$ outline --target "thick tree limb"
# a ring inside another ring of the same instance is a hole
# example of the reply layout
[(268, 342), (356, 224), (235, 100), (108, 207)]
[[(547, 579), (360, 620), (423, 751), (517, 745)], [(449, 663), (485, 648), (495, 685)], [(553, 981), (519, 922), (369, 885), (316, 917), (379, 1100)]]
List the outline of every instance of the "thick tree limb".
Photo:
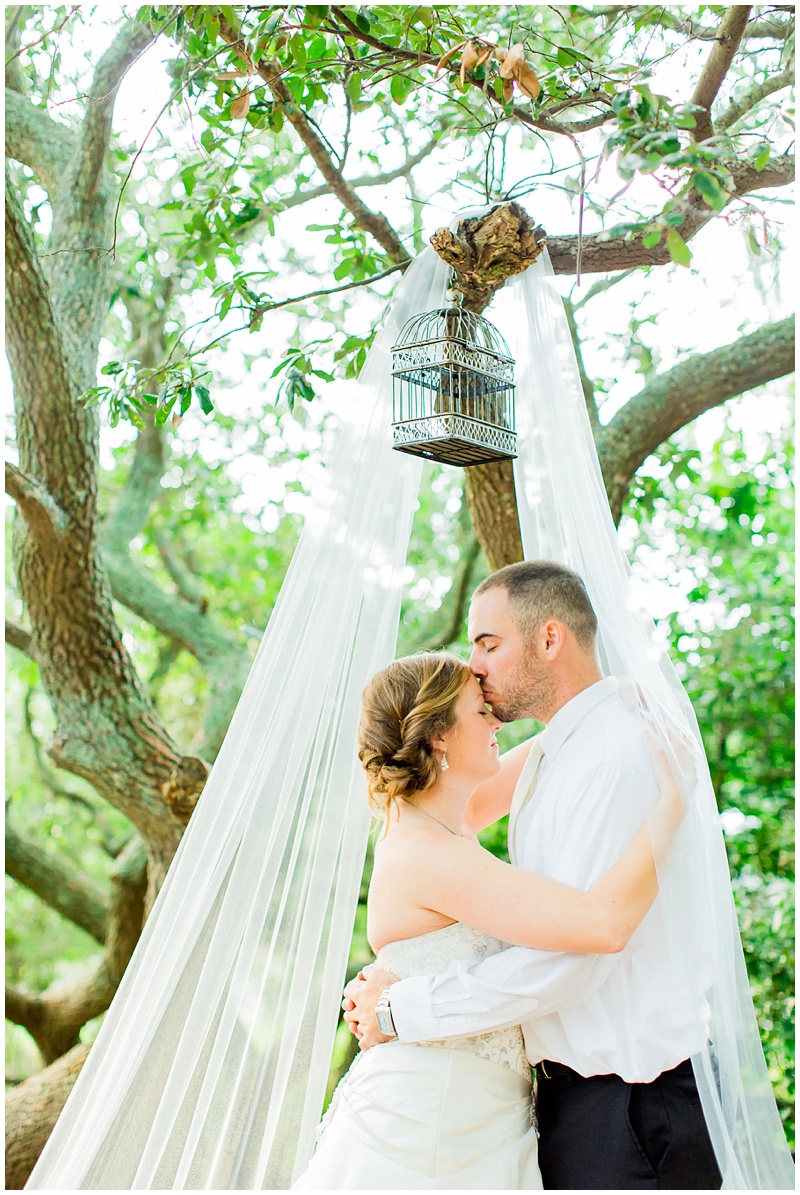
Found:
[(6, 874), (30, 890), (58, 913), (83, 929), (101, 944), (105, 942), (108, 931), (108, 906), (102, 892), (89, 881), (83, 873), (63, 859), (48, 852), (16, 832), (7, 822), (5, 832)]
[(794, 370), (794, 320), (788, 318), (775, 324), (767, 325), (733, 343), (703, 354), (697, 354), (655, 377), (611, 419), (599, 437), (598, 450), (612, 512), (617, 521), (633, 475), (649, 454), (675, 432), (705, 411), (768, 381), (784, 376)]
[(6, 1187), (9, 1191), (22, 1189), (47, 1141), (88, 1056), (90, 1045), (81, 1043), (44, 1070), (13, 1089), (6, 1097)]
[(96, 194), (102, 177), (112, 124), (114, 104), (120, 83), (132, 65), (155, 40), (155, 36), (144, 23), (132, 20), (121, 28), (96, 67), (89, 93), (86, 97), (87, 105), (80, 136), (79, 167), (76, 173), (76, 180), (83, 203), (91, 202)]
[(108, 1008), (141, 932), (147, 883), (147, 857), (141, 840), (136, 838), (123, 850), (111, 871), (112, 893), (104, 953), (98, 965), (80, 981), (56, 984), (42, 994), (32, 994), (13, 990), (5, 1012), (10, 1019), (26, 1028), (34, 1039), (45, 1063), (49, 1064), (78, 1044), (78, 1035), (82, 1026)]
[(67, 181), (70, 166), (78, 147), (78, 139), (75, 133), (67, 127), (54, 121), (43, 109), (37, 107), (23, 94), (7, 87), (5, 96), (6, 130), (6, 155), (30, 168), (54, 201)]
[[(644, 226), (640, 232), (624, 237), (614, 235), (614, 230), (583, 238), (581, 273), (612, 272), (643, 266), (667, 264), (671, 257), (665, 243), (646, 249), (641, 242), (647, 230)], [(731, 173), (734, 189), (732, 198), (740, 198), (754, 192), (790, 184), (795, 178), (795, 164), (793, 155), (785, 154), (775, 158), (759, 173), (753, 166), (743, 162), (732, 165)], [(574, 235), (562, 236), (557, 234), (547, 236), (547, 247), (554, 272), (560, 274), (574, 274), (576, 270), (578, 247), (578, 237)], [(684, 197), (684, 222), (680, 227), (681, 237), (689, 242), (716, 214), (693, 192)]]
[(708, 139), (714, 132), (711, 120), (711, 108), (741, 42), (751, 10), (753, 5), (736, 4), (728, 7), (720, 23), (711, 53), (701, 73), (691, 101), (699, 110), (695, 112), (696, 126), (691, 132), (693, 139), (699, 142)]
[(7, 619), (5, 622), (5, 642), (16, 648), (32, 659), (36, 658), (33, 647), (31, 634), (21, 626)]
[(15, 500), (18, 509), (25, 519), (32, 533), (42, 545), (50, 546), (55, 539), (67, 530), (69, 521), (45, 487), (34, 478), (28, 475), (11, 462), (5, 462), (5, 492)]

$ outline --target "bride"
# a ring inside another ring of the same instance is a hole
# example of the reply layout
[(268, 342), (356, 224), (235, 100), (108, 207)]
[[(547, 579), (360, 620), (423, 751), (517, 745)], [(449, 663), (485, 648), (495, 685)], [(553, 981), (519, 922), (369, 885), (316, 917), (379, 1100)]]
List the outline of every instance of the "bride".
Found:
[[(653, 857), (668, 848), (682, 818), (681, 800), (664, 755), (656, 751), (661, 800), (622, 857), (588, 893), (501, 862), (477, 843), (478, 809), (502, 790), (509, 804), (531, 743), (524, 743), (499, 758), (495, 734), (502, 724), (486, 706), (480, 685), (464, 662), (448, 653), (411, 655), (376, 673), (363, 692), (358, 754), (367, 773), (371, 807), (385, 817), (368, 898), (368, 938), (379, 966), (400, 978), (440, 971), (453, 961), (495, 954), (511, 943), (549, 951), (608, 953), (622, 950), (653, 902), (658, 888)], [(518, 1024), (476, 1036), (419, 1045), (390, 1041), (359, 1055), (340, 1084), (323, 1121), (317, 1152), (292, 1189), (541, 1189), (531, 1097), (531, 1074)]]

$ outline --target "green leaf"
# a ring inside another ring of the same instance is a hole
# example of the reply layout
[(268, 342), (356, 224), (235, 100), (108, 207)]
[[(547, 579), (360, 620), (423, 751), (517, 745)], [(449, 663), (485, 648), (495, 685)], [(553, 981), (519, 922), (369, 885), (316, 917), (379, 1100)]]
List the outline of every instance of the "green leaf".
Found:
[(685, 217), (683, 212), (675, 210), (671, 210), (663, 212), (663, 220), (669, 225), (673, 227), (679, 226), (684, 223)]
[(306, 47), (301, 34), (294, 34), (289, 41), (289, 47), (293, 57), (300, 67), (306, 67), (308, 59)]
[(770, 147), (768, 143), (759, 147), (758, 151), (754, 159), (754, 166), (756, 171), (760, 172), (765, 168), (769, 161), (770, 155)]
[(204, 385), (196, 384), (194, 388), (198, 398), (202, 410), (204, 414), (208, 415), (212, 413), (214, 409), (208, 388)]
[(346, 84), (346, 91), (349, 98), (352, 103), (358, 103), (362, 92), (362, 79), (360, 75), (353, 73), (348, 78)]
[(403, 104), (415, 85), (414, 81), (406, 76), (397, 74), (393, 76), (390, 83), (390, 93), (393, 100), (399, 104)]
[(653, 229), (644, 236), (642, 240), (642, 246), (645, 248), (652, 248), (656, 246), (660, 243), (662, 236), (662, 229)]
[(751, 227), (747, 229), (747, 239), (750, 250), (755, 256), (761, 256), (761, 247), (754, 229)]
[(696, 189), (714, 211), (721, 212), (727, 204), (727, 196), (717, 179), (713, 175), (703, 172), (696, 172), (693, 177), (693, 182)]
[(689, 268), (692, 257), (691, 251), (683, 239), (674, 227), (670, 227), (667, 231), (666, 238), (666, 242), (672, 261), (677, 264)]
[(369, 33), (371, 27), (370, 22), (366, 15), (362, 12), (360, 12), (356, 15), (355, 22), (362, 33)]
[(276, 31), (280, 25), (283, 17), (283, 10), (280, 8), (276, 8), (274, 12), (271, 14), (264, 27), (264, 32), (267, 36), (271, 36)]

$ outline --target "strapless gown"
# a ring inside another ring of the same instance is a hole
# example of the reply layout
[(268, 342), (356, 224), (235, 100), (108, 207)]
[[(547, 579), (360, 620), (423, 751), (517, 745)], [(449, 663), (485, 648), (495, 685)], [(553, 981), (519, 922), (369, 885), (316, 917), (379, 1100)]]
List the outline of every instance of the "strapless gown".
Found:
[[(391, 1041), (359, 1054), (339, 1085), (321, 1124), (317, 1149), (307, 1169), (294, 1184), (292, 1190), (437, 1190), (458, 1189), (489, 1190), (542, 1189), (532, 1117), (531, 1069), (526, 1059), (521, 1029), (514, 1027), (464, 1039), (413, 1044)], [(440, 972), (456, 960), (486, 957), (503, 949), (505, 944), (458, 922), (443, 929), (387, 945), (378, 954), (376, 963), (400, 978)]]

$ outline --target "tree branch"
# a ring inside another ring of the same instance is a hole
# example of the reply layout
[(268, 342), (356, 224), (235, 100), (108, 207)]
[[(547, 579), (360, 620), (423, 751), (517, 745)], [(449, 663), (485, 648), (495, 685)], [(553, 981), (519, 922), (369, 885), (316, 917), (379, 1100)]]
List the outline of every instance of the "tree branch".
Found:
[(704, 354), (696, 354), (654, 378), (611, 419), (599, 436), (598, 451), (614, 518), (618, 521), (632, 477), (647, 456), (671, 435), (703, 412), (769, 381), (791, 373), (794, 368), (794, 320), (789, 318), (765, 326), (733, 343)]
[[(653, 11), (657, 14), (653, 18), (653, 23), (659, 26), (683, 33), (696, 40), (714, 41), (718, 37), (719, 29), (695, 23), (691, 18), (683, 19), (675, 16), (668, 6), (664, 5)], [(794, 20), (763, 19), (751, 21), (746, 28), (743, 40), (760, 39), (782, 40), (789, 36), (794, 28)]]
[(31, 702), (34, 692), (33, 686), (29, 686), (26, 691), (23, 705), (25, 729), (30, 740), (39, 774), (43, 783), (51, 792), (55, 796), (81, 806), (90, 812), (92, 816), (96, 816), (96, 811), (93, 805), (82, 796), (67, 789), (60, 783), (57, 774), (48, 765), (43, 747), (34, 730)]
[[(670, 255), (665, 243), (646, 249), (641, 243), (648, 226), (643, 226), (642, 231), (626, 237), (614, 235), (614, 229), (584, 238), (581, 261), (581, 273), (612, 272), (648, 265), (660, 265), (670, 261)], [(745, 162), (733, 164), (731, 173), (734, 189), (732, 198), (740, 198), (752, 192), (787, 185), (794, 181), (795, 173), (794, 156), (784, 154), (770, 161), (761, 172)], [(576, 272), (578, 236), (547, 236), (547, 245), (554, 272), (560, 274), (572, 274)], [(681, 236), (687, 242), (716, 215), (710, 207), (692, 193), (684, 197), (684, 222), (680, 227)]]
[(6, 128), (6, 155), (30, 168), (54, 201), (68, 181), (68, 167), (74, 159), (79, 139), (67, 126), (57, 123), (42, 109), (35, 106), (24, 94), (7, 88), (5, 96)]
[(6, 1095), (6, 1189), (11, 1190), (22, 1189), (60, 1115), (90, 1050), (90, 1044), (81, 1043), (46, 1069), (26, 1080)]
[(575, 308), (568, 296), (564, 296), (563, 301), (566, 318), (570, 330), (585, 402), (593, 434), (596, 435), (600, 428), (600, 423), (596, 401), (594, 395), (594, 387), (586, 371), (582, 353), (582, 347), (575, 317)]
[(56, 984), (42, 994), (34, 994), (12, 991), (7, 1016), (27, 1029), (35, 1041), (46, 1064), (51, 1063), (78, 1044), (78, 1035), (82, 1026), (108, 1008), (141, 932), (147, 883), (147, 857), (141, 840), (137, 836), (121, 853), (112, 870), (112, 894), (104, 953), (98, 965), (80, 981)]
[(249, 672), (250, 661), (245, 649), (232, 634), (215, 626), (211, 619), (183, 598), (164, 592), (128, 554), (107, 543), (103, 555), (114, 598), (171, 638), (197, 658), (207, 676), (210, 690), (204, 742), (200, 749), (203, 755), (213, 758), (220, 745)]
[(740, 119), (754, 108), (766, 97), (794, 84), (794, 77), (795, 57), (792, 51), (782, 72), (772, 77), (768, 77), (758, 84), (754, 86), (737, 101), (732, 102), (728, 107), (715, 121), (716, 132), (723, 132), (737, 123)]
[(27, 5), (6, 6), (5, 37), (5, 88), (24, 94), (24, 81), (19, 61), (21, 36), (22, 27), (24, 22)]
[(266, 313), (309, 300), (317, 297), (326, 296), (368, 285), (399, 270), (403, 270), (410, 265), (411, 259), (409, 258), (367, 278), (353, 281), (329, 288), (319, 289), (286, 299), (255, 306), (252, 310), (250, 318), (251, 322)]
[(10, 461), (5, 464), (5, 492), (15, 500), (18, 509), (25, 519), (32, 533), (41, 544), (52, 544), (53, 540), (67, 530), (69, 521), (45, 487), (34, 478), (26, 474)]
[(106, 523), (103, 534), (103, 557), (114, 598), (146, 620), (196, 657), (206, 673), (209, 681), (209, 699), (202, 753), (213, 758), (219, 748), (249, 671), (250, 661), (246, 650), (235, 636), (217, 626), (206, 613), (207, 607), (183, 596), (166, 593), (152, 577), (129, 556), (129, 543), (143, 526), (152, 503), (160, 491), (160, 481), (163, 470), (163, 442), (159, 429), (149, 425), (139, 433), (133, 465), (123, 492)]
[(699, 109), (696, 113), (696, 127), (690, 131), (694, 140), (700, 142), (710, 138), (714, 132), (711, 120), (711, 108), (742, 39), (752, 6), (736, 4), (728, 7), (720, 23), (714, 45), (708, 60), (701, 73), (691, 103)]
[[(413, 154), (407, 155), (405, 162), (397, 168), (377, 174), (365, 174), (346, 180), (349, 187), (354, 190), (364, 187), (385, 185), (407, 176), (413, 168), (430, 155), (440, 142), (443, 129), (441, 126), (434, 137), (420, 150)], [(326, 183), (317, 187), (300, 190), (289, 196), (278, 199), (263, 210), (265, 215), (269, 212), (287, 210), (331, 193), (331, 186)], [(261, 217), (257, 216), (245, 226), (245, 231), (249, 232)]]
[(446, 626), (437, 634), (428, 636), (426, 640), (415, 648), (415, 652), (436, 651), (441, 650), (456, 641), (463, 630), (466, 610), (470, 595), (474, 570), (481, 551), (480, 543), (470, 526), (468, 543), (462, 551), (458, 571), (451, 589), (453, 600), (451, 615)]
[(36, 656), (33, 647), (31, 633), (19, 625), (7, 619), (5, 620), (5, 642), (16, 648), (30, 658), (35, 660)]
[(164, 448), (162, 430), (156, 427), (153, 420), (149, 419), (137, 436), (133, 462), (123, 490), (106, 520), (103, 535), (104, 542), (116, 551), (126, 551), (130, 542), (141, 530), (147, 518), (150, 508), (160, 492), (160, 484), (164, 469)]
[(7, 822), (5, 832), (6, 874), (27, 888), (62, 916), (76, 924), (101, 944), (105, 942), (108, 932), (108, 906), (103, 894), (76, 868), (63, 859), (53, 855), (17, 833)]
[[(514, 107), (513, 116), (528, 126), (570, 136), (596, 128), (613, 117), (609, 98), (604, 91), (597, 90), (558, 103), (540, 111), (535, 118), (527, 108)], [(418, 67), (424, 65), (437, 65), (440, 56), (405, 50), (374, 37), (360, 29), (341, 7), (331, 6), (331, 13), (344, 27), (348, 34), (394, 59), (409, 62)], [(585, 106), (595, 103), (603, 103), (609, 108), (607, 112), (581, 121), (564, 124), (553, 119), (556, 113), (572, 106)], [(470, 72), (465, 72), (465, 81), (487, 95), (484, 83)], [(459, 64), (453, 63), (443, 67), (452, 75), (460, 72)], [(327, 30), (332, 33), (342, 33), (338, 28)]]
[[(262, 59), (255, 63), (255, 69), (268, 86), (275, 100), (302, 140), (330, 190), (353, 216), (357, 226), (370, 234), (385, 250), (391, 261), (398, 263), (409, 260), (410, 256), (392, 227), (383, 215), (373, 212), (358, 196), (333, 162), (329, 151), (303, 111), (293, 100), (281, 78), (279, 65)], [(221, 10), (217, 9), (221, 37), (236, 50), (244, 61), (250, 63), (247, 48), (239, 34), (230, 24)]]
[(81, 131), (79, 155), (80, 163), (75, 177), (83, 204), (91, 202), (96, 194), (103, 171), (111, 130), (115, 100), (120, 83), (131, 66), (155, 40), (155, 36), (145, 24), (132, 20), (121, 28), (96, 67), (89, 93), (86, 97), (87, 105)]

